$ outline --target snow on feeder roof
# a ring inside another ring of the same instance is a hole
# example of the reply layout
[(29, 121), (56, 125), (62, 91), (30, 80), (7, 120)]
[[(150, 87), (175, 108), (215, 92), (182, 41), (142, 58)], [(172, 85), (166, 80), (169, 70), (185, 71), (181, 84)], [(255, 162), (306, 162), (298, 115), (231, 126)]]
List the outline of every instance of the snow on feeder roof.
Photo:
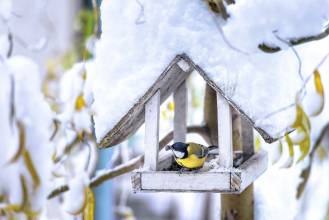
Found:
[[(253, 124), (267, 142), (271, 142), (283, 135), (294, 120), (295, 110), (291, 108), (264, 120), (266, 116), (277, 110), (294, 102), (296, 93), (303, 84), (298, 74), (298, 63), (295, 55), (278, 37), (286, 39), (316, 34), (322, 30), (325, 25), (323, 17), (328, 17), (328, 5), (319, 0), (317, 4), (312, 1), (313, 6), (318, 6), (315, 13), (311, 10), (300, 10), (299, 8), (309, 8), (311, 2), (293, 0), (290, 7), (286, 7), (285, 1), (251, 3), (240, 1), (228, 7), (229, 18), (224, 24), (221, 19), (210, 12), (206, 4), (200, 0), (192, 0), (140, 1), (116, 0), (102, 2), (102, 39), (96, 44), (96, 55), (92, 77), (92, 88), (94, 96), (93, 108), (95, 112), (94, 120), (97, 140), (101, 147), (107, 147), (119, 143), (135, 131), (143, 122), (142, 103), (153, 92), (152, 88), (165, 73), (164, 71), (177, 54), (187, 54), (187, 56), (179, 56), (175, 59), (183, 58), (198, 70), (201, 75)], [(311, 72), (326, 51), (319, 53), (314, 53), (319, 49), (313, 46), (318, 43), (311, 43), (296, 47), (303, 63), (301, 71), (304, 76)], [(276, 45), (283, 50), (274, 54), (267, 54), (258, 49), (263, 42), (269, 45)], [(179, 84), (179, 78), (167, 82), (171, 89)], [(314, 54), (312, 60), (306, 54)], [(170, 77), (178, 77), (169, 72)], [(305, 18), (308, 22), (304, 23)]]

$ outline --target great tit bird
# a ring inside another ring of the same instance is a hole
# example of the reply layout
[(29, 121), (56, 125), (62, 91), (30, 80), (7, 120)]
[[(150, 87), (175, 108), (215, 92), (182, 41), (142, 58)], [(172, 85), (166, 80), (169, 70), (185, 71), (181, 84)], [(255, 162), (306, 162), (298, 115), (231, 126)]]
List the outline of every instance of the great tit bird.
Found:
[(183, 167), (183, 168), (192, 169), (202, 168), (210, 150), (212, 150), (219, 147), (215, 146), (212, 146), (206, 147), (200, 144), (194, 143), (187, 143), (177, 142), (172, 145), (168, 145), (166, 146), (166, 150), (172, 150), (175, 160), (178, 164), (179, 165)]

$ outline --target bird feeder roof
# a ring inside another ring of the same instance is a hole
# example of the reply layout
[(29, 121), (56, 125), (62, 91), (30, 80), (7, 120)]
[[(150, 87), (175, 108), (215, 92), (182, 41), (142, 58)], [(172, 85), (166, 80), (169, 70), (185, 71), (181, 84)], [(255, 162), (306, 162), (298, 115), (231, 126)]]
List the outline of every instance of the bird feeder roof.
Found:
[[(312, 33), (323, 25), (323, 17), (329, 10), (321, 10), (319, 14), (308, 10), (302, 11), (301, 18), (307, 17), (310, 25), (303, 26), (302, 31), (296, 16), (289, 17), (282, 26), (282, 17), (277, 16), (277, 6), (273, 16), (261, 16), (265, 18), (270, 17), (272, 26), (268, 27), (267, 23), (257, 17), (250, 17), (250, 9), (255, 14), (264, 13), (261, 7), (257, 7), (253, 4), (238, 2), (227, 7), (231, 15), (224, 25), (221, 19), (210, 12), (204, 1), (177, 0), (155, 1), (143, 1), (114, 0), (103, 2), (101, 10), (102, 30), (102, 37), (96, 45), (95, 58), (94, 62), (88, 67), (92, 84), (95, 131), (99, 146), (104, 147), (112, 146), (119, 143), (135, 132), (144, 122), (144, 105), (157, 89), (161, 89), (161, 101), (165, 100), (188, 75), (183, 68), (178, 66), (177, 62), (184, 60), (198, 72), (212, 88), (221, 93), (233, 107), (239, 111), (254, 127), (267, 142), (272, 142), (290, 131), (289, 126), (294, 122), (296, 109), (292, 106), (276, 114), (271, 114), (294, 103), (296, 94), (303, 84), (299, 72), (306, 78), (314, 69), (327, 52), (327, 50), (320, 50), (328, 43), (328, 39), (301, 45), (295, 48), (303, 65), (300, 70), (298, 60), (290, 48), (275, 37), (271, 28), (275, 27), (276, 33), (288, 38), (293, 38), (296, 31), (302, 36)], [(259, 50), (258, 46), (265, 42), (271, 45), (277, 45), (281, 48), (280, 52), (270, 54)]]

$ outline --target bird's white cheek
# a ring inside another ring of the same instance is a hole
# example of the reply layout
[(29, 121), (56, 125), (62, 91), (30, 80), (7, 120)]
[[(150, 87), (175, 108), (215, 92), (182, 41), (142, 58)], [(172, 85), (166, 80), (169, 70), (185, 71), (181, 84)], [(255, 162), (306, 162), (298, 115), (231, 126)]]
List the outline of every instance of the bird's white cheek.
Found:
[(184, 157), (184, 153), (179, 151), (174, 151), (175, 156), (178, 158), (183, 158)]

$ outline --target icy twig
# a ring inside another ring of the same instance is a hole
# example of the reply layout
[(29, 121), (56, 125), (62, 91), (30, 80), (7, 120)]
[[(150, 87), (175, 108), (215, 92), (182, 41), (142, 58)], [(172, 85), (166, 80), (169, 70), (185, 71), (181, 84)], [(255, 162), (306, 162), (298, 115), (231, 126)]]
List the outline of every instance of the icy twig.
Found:
[(233, 45), (231, 43), (227, 38), (226, 35), (225, 35), (221, 25), (218, 21), (219, 21), (217, 16), (214, 13), (213, 18), (219, 32), (222, 37), (223, 41), (228, 45), (228, 47), (237, 52), (241, 53), (245, 55), (249, 55), (250, 54), (246, 52), (241, 50)]
[(144, 10), (144, 5), (139, 1), (141, 0), (136, 0), (136, 2), (140, 7), (140, 12), (135, 22), (136, 25), (139, 25), (145, 23), (146, 21), (145, 22), (144, 12), (145, 8)]
[(277, 33), (277, 31), (274, 31), (273, 33), (278, 40), (288, 45), (291, 50), (292, 50), (296, 57), (298, 61), (298, 73), (301, 80), (304, 81), (304, 79), (302, 73), (302, 62), (300, 57), (298, 53), (292, 44), (288, 41), (287, 41), (279, 36)]
[(94, 35), (97, 39), (99, 37), (101, 28), (100, 25), (100, 10), (99, 8), (96, 0), (92, 0), (93, 13), (95, 21), (94, 30)]
[(12, 56), (13, 48), (13, 36), (11, 32), (9, 30), (8, 34), (9, 48), (7, 54), (7, 58), (11, 57)]

